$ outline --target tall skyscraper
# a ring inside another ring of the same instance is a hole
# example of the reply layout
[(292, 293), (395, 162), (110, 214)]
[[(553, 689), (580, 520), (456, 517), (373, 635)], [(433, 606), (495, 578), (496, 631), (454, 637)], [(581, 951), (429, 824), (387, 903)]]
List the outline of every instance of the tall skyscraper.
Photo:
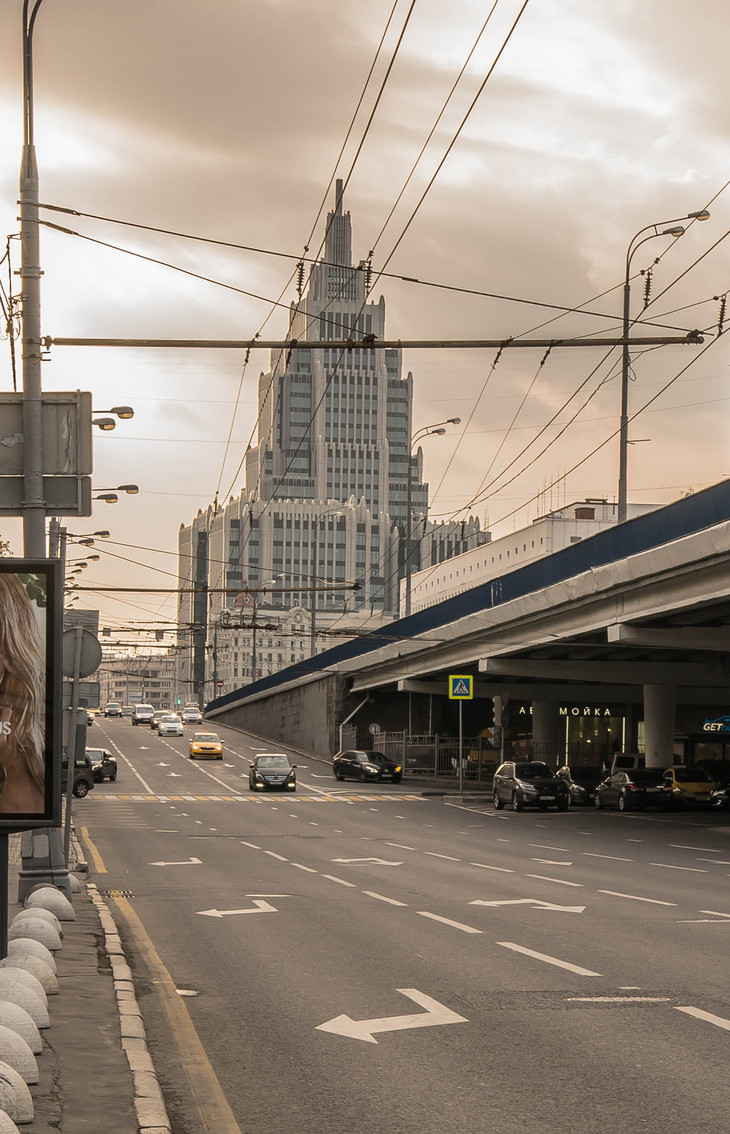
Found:
[[(385, 301), (369, 299), (367, 264), (352, 265), (351, 215), (343, 209), (342, 182), (337, 180), (334, 209), (327, 217), (323, 256), (312, 268), (306, 294), (291, 306), (288, 337), (293, 344), (287, 352), (272, 352), (269, 372), (260, 374), (258, 385), (258, 443), (246, 453), (244, 492), (219, 512), (200, 513), (191, 526), (181, 529), (181, 580), (200, 570), (200, 534), (206, 533), (209, 587), (272, 587), (280, 610), (304, 610), (321, 630), (334, 623), (362, 629), (398, 615), (399, 579), (403, 576), (409, 467), (414, 548), (411, 567), (413, 571), (475, 546), (479, 538), (479, 520), (435, 526), (428, 522), (428, 485), (422, 480), (422, 453), (411, 454), (413, 376), (403, 377), (401, 351), (365, 345), (345, 349), (327, 345), (333, 341), (385, 339)], [(211, 595), (209, 615), (214, 622), (235, 595)], [(297, 347), (302, 341), (321, 343), (316, 349)], [(334, 588), (357, 582), (357, 592)], [(327, 648), (327, 640), (317, 638), (315, 651)]]

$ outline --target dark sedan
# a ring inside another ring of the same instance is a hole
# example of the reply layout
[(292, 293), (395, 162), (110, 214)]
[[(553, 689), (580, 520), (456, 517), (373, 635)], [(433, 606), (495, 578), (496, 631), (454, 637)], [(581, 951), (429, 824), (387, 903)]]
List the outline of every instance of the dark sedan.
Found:
[(285, 791), (296, 791), (296, 765), (291, 764), (287, 754), (271, 753), (256, 754), (249, 772), (249, 789), (262, 791), (270, 788)]
[(568, 788), (565, 780), (557, 776), (547, 764), (539, 761), (507, 761), (498, 768), (494, 775), (493, 784), (493, 800), (495, 808), (501, 809), (507, 804), (515, 811), (520, 811), (527, 806), (536, 806), (543, 810), (555, 805), (559, 810), (568, 810)]
[(664, 773), (662, 769), (652, 768), (645, 768), (614, 773), (597, 787), (594, 802), (596, 809), (614, 807), (621, 811), (632, 809), (644, 810), (651, 805), (662, 809), (670, 807), (672, 802), (672, 793), (663, 780)]
[(117, 777), (117, 761), (114, 755), (108, 750), (101, 748), (86, 748), (85, 752), (91, 761), (94, 782), (99, 783), (108, 778), (112, 782), (116, 781)]
[(557, 774), (560, 778), (564, 779), (568, 787), (569, 793), (569, 803), (574, 804), (593, 805), (596, 788), (604, 778), (604, 774), (600, 768), (592, 765), (577, 765), (566, 765), (557, 770)]
[(339, 753), (333, 758), (333, 773), (336, 779), (340, 781), (350, 778), (356, 779), (362, 782), (389, 780), (394, 783), (398, 783), (402, 780), (403, 770), (402, 763), (392, 759), (382, 752), (371, 750), (347, 750)]

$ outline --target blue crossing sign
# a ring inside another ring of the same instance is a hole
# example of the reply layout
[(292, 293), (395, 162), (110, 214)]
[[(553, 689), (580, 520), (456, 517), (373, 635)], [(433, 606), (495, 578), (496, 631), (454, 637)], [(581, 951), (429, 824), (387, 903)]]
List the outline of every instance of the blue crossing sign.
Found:
[(449, 699), (464, 700), (469, 699), (473, 699), (473, 682), (474, 680), (472, 675), (449, 675)]

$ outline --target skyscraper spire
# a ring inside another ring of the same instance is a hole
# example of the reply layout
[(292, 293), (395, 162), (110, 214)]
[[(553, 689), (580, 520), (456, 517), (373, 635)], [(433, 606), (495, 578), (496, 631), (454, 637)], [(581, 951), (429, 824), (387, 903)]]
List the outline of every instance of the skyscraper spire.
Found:
[(349, 212), (343, 212), (343, 183), (342, 179), (337, 179), (335, 191), (335, 209), (328, 214), (326, 232), (324, 258), (327, 263), (348, 267), (352, 266), (351, 241), (351, 221)]

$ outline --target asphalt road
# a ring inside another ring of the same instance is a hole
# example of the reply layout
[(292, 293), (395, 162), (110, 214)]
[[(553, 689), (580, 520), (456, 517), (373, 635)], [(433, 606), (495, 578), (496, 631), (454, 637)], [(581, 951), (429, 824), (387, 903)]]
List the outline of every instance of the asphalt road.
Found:
[(419, 795), (406, 780), (399, 785), (337, 784), (327, 766), (300, 758), (297, 795), (248, 793), (247, 771), (253, 752), (278, 749), (222, 727), (224, 761), (189, 761), (186, 739), (164, 739), (125, 720), (97, 723), (89, 735), (116, 752), (120, 776), (75, 803), (75, 823), (87, 845), (94, 881), (118, 905), (153, 1056), (177, 1134), (280, 1134), (442, 1134), (451, 1132), (623, 1134), (725, 1134), (728, 1125), (725, 1083), (730, 1043), (730, 991), (727, 980), (730, 927), (730, 817), (715, 813), (507, 812)]

